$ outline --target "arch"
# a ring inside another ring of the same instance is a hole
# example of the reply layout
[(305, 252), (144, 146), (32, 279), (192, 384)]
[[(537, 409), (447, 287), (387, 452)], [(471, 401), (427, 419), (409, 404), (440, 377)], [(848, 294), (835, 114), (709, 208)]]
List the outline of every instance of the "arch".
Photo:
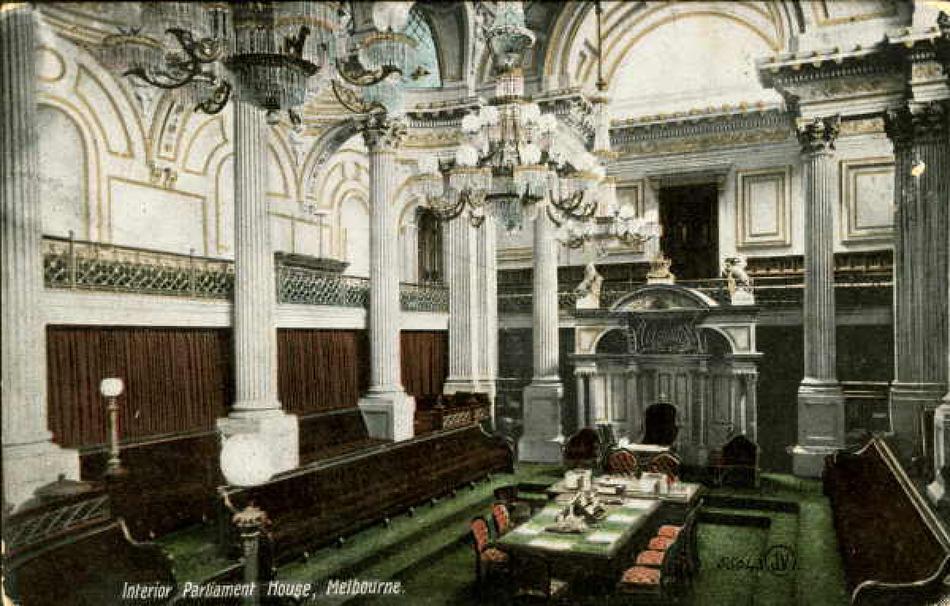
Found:
[(305, 196), (308, 192), (307, 184), (338, 150), (358, 134), (358, 126), (354, 120), (346, 120), (326, 129), (314, 143), (302, 164), (300, 172), (300, 190)]
[(677, 310), (686, 309), (707, 310), (718, 305), (714, 300), (701, 292), (675, 285), (661, 284), (649, 284), (637, 288), (617, 299), (611, 307), (611, 311), (635, 311), (639, 310), (648, 311)]
[(625, 330), (621, 328), (610, 328), (599, 334), (594, 343), (592, 349), (595, 354), (625, 354), (629, 353), (629, 346), (627, 336)]
[(707, 352), (714, 356), (731, 354), (737, 351), (736, 345), (733, 339), (727, 332), (716, 326), (708, 326), (702, 325), (697, 327), (704, 332)]
[(71, 234), (80, 239), (90, 239), (90, 160), (89, 145), (79, 122), (66, 111), (54, 105), (40, 102), (37, 108), (37, 124), (52, 131), (50, 135), (38, 137), (41, 174), (38, 184), (41, 207), (41, 223), (44, 234), (64, 237)]

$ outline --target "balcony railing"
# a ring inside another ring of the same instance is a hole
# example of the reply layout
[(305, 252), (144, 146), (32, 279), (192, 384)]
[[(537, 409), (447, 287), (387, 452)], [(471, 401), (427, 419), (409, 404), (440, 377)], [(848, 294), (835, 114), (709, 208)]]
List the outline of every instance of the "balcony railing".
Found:
[[(46, 288), (54, 288), (229, 300), (233, 297), (234, 279), (234, 264), (230, 260), (172, 253), (48, 236), (43, 240), (44, 276)], [(276, 273), (278, 302), (283, 303), (364, 308), (368, 305), (369, 279), (309, 268), (279, 265)], [(440, 284), (412, 284), (402, 283), (400, 293), (401, 309), (409, 311), (448, 312), (448, 290)]]
[[(754, 278), (752, 288), (757, 306), (795, 306), (803, 304), (804, 274), (780, 276), (760, 276)], [(849, 294), (859, 295), (869, 289), (888, 289), (893, 285), (890, 270), (857, 274), (839, 273), (835, 278), (835, 287)], [(523, 286), (504, 285), (499, 287), (499, 311), (505, 313), (525, 313), (531, 310), (532, 293), (530, 284)], [(698, 290), (723, 305), (728, 305), (730, 300), (726, 278), (711, 278), (698, 280), (677, 280), (675, 284)], [(609, 308), (621, 297), (646, 284), (646, 280), (632, 281), (606, 281), (602, 284), (600, 304), (602, 308)], [(559, 285), (559, 308), (566, 311), (574, 309), (577, 297), (570, 285)]]

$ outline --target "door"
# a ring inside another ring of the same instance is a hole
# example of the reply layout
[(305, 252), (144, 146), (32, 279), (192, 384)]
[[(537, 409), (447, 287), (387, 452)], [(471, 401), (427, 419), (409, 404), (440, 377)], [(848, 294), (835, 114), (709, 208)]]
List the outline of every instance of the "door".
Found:
[(718, 230), (718, 190), (715, 184), (667, 187), (660, 190), (660, 219), (663, 230), (661, 241), (662, 250), (672, 261), (671, 269), (677, 279), (688, 280), (714, 278), (719, 275)]

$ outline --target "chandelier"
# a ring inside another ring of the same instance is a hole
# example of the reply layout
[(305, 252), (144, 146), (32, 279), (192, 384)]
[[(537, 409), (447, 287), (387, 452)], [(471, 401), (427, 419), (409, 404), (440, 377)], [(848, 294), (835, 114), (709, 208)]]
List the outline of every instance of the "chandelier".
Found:
[(414, 190), (441, 220), (451, 220), (468, 210), (472, 225), (480, 225), (487, 211), (492, 211), (509, 233), (520, 230), (526, 217), (532, 220), (543, 207), (559, 225), (566, 220), (584, 220), (592, 217), (598, 206), (598, 188), (606, 173), (595, 156), (587, 151), (570, 150), (556, 137), (558, 122), (554, 115), (542, 113), (539, 105), (524, 96), (523, 66), (525, 54), (533, 45), (535, 36), (525, 25), (525, 15), (520, 2), (499, 2), (493, 21), (483, 32), (491, 57), (496, 80), (494, 97), (474, 112), (463, 117), (461, 124), (463, 140), (452, 159), (443, 162), (431, 156), (421, 159)]
[(661, 236), (661, 229), (655, 209), (642, 217), (632, 203), (618, 203), (615, 180), (608, 176), (601, 184), (598, 192), (599, 202), (599, 209), (593, 220), (586, 221), (573, 218), (559, 221), (552, 217), (557, 227), (556, 236), (559, 242), (569, 248), (575, 249), (592, 245), (597, 257), (606, 256), (608, 244), (617, 243), (632, 247), (641, 245)]
[(386, 81), (398, 81), (414, 61), (414, 41), (397, 31), (400, 21), (403, 27), (411, 4), (380, 2), (373, 9), (373, 24), (383, 23), (383, 30), (356, 37), (352, 17), (339, 2), (150, 2), (141, 4), (137, 25), (104, 38), (93, 50), (108, 68), (131, 77), (136, 82), (174, 91), (180, 101), (208, 114), (220, 112), (233, 94), (239, 100), (267, 111), (269, 122), (275, 122), (279, 111), (288, 111), (293, 124), (299, 124), (299, 118), (293, 110), (332, 81), (336, 93), (338, 80), (355, 87), (370, 87)]

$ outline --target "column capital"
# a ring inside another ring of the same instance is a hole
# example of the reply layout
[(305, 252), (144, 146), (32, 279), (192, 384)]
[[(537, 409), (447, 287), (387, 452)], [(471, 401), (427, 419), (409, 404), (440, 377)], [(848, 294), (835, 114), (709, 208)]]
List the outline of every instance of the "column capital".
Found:
[(809, 119), (799, 118), (796, 122), (796, 130), (802, 153), (806, 155), (814, 155), (828, 153), (834, 150), (836, 140), (840, 130), (840, 116), (836, 115), (829, 117), (817, 117)]
[(384, 113), (368, 115), (361, 125), (361, 131), (366, 145), (370, 152), (376, 152), (393, 151), (399, 147), (407, 136), (408, 129), (404, 121), (391, 117)]
[(948, 128), (950, 128), (950, 112), (945, 101), (934, 101), (929, 103), (916, 104), (895, 109), (888, 110), (885, 114), (885, 131), (887, 135), (897, 146), (915, 143), (930, 143), (946, 140)]

